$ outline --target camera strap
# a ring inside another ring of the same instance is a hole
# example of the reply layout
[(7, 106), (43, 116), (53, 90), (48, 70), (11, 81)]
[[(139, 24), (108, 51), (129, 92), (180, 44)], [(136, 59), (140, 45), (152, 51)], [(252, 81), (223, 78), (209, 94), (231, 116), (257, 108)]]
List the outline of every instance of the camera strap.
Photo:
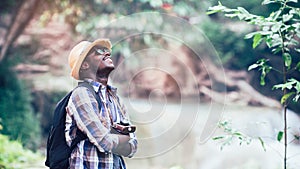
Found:
[[(113, 125), (113, 120), (110, 109), (107, 107), (107, 103), (106, 104), (104, 96), (105, 97), (107, 98), (107, 95), (103, 96), (102, 92), (101, 91), (97, 94), (100, 95), (101, 99), (101, 103), (103, 104), (104, 110), (105, 113), (108, 118), (109, 116), (110, 122), (110, 124)], [(109, 99), (106, 99), (107, 102), (108, 100)], [(106, 91), (105, 93), (107, 93)]]
[(122, 108), (122, 107), (114, 94), (109, 90), (108, 89), (108, 93), (112, 96), (114, 102), (117, 106), (121, 113), (122, 117), (126, 120), (128, 120), (128, 119)]
[[(121, 116), (126, 120), (128, 120), (127, 117), (123, 111), (123, 110), (120, 104), (117, 100), (116, 96), (108, 89), (106, 90), (108, 91), (107, 94), (108, 94), (107, 97), (108, 98), (110, 97), (108, 95), (111, 95), (112, 99), (114, 103), (114, 106), (115, 104), (121, 113)], [(106, 97), (102, 95), (102, 92), (100, 95), (102, 102), (103, 103), (106, 115), (110, 118), (111, 125), (113, 125), (114, 124), (112, 116), (111, 111), (107, 106), (107, 105), (104, 101), (104, 97)], [(117, 113), (116, 116), (119, 116), (118, 112), (115, 113)], [(107, 100), (109, 99), (107, 99), (105, 99)]]

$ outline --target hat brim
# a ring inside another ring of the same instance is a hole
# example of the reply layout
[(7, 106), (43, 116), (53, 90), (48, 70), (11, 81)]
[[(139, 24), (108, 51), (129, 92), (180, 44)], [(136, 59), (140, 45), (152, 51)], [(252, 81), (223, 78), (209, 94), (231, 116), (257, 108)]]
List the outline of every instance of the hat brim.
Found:
[(101, 46), (105, 47), (111, 51), (112, 46), (110, 40), (108, 39), (98, 39), (86, 46), (82, 51), (71, 72), (73, 73), (71, 74), (75, 79), (80, 80), (79, 71), (81, 66), (87, 55), (93, 47), (97, 46)]

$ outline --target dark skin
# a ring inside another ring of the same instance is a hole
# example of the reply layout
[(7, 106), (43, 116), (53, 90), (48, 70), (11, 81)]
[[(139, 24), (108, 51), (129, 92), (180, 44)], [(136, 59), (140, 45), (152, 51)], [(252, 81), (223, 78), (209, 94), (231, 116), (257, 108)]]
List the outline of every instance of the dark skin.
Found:
[[(82, 79), (88, 78), (101, 83), (103, 85), (107, 86), (109, 74), (114, 70), (114, 65), (112, 60), (111, 59), (111, 53), (107, 50), (102, 54), (95, 52), (94, 47), (88, 54), (81, 66), (79, 74), (81, 80)], [(119, 139), (119, 143), (117, 147), (111, 151), (115, 153), (123, 156), (127, 156), (130, 154), (131, 148), (129, 143), (128, 142), (131, 138), (127, 135), (122, 135), (114, 133), (113, 134), (113, 135), (117, 135)], [(101, 49), (104, 47), (99, 46), (95, 47), (96, 48)]]

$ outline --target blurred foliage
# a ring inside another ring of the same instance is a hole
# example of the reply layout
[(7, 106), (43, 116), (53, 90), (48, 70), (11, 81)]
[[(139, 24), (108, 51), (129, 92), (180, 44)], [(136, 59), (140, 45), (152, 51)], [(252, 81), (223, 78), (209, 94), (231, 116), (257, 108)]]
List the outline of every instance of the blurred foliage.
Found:
[(222, 130), (225, 133), (222, 135), (216, 136), (211, 139), (217, 141), (219, 140), (221, 143), (220, 149), (223, 150), (224, 147), (232, 145), (233, 142), (238, 142), (239, 145), (245, 144), (248, 145), (254, 140), (252, 139), (258, 139), (261, 144), (261, 145), (265, 152), (266, 150), (265, 143), (262, 139), (261, 137), (254, 137), (250, 136), (243, 132), (239, 130), (232, 127), (232, 122), (228, 120), (225, 120), (218, 122), (218, 128)]
[[(113, 0), (109, 1), (105, 0), (91, 0), (85, 1), (73, 0), (75, 1), (65, 0), (59, 1), (57, 0), (53, 1), (47, 0), (47, 9), (41, 15), (40, 20), (45, 23), (54, 16), (62, 17), (66, 22), (70, 24), (73, 29), (74, 33), (79, 33), (80, 35), (84, 35), (93, 39), (98, 36), (100, 31), (106, 30), (108, 25), (112, 25), (112, 21), (121, 17), (141, 12), (153, 11), (181, 17), (188, 22), (194, 18), (201, 16), (208, 7), (212, 5), (217, 4), (218, 0), (206, 1), (191, 0), (187, 1), (177, 0), (124, 0), (126, 1)], [(204, 32), (215, 47), (225, 67), (232, 69), (244, 69), (252, 63), (256, 59), (252, 56), (257, 56), (259, 52), (264, 52), (265, 48), (260, 51), (256, 51), (250, 50), (250, 41), (246, 41), (238, 38), (242, 36), (241, 33), (230, 30), (224, 23), (227, 19), (220, 15), (216, 16), (210, 16), (209, 20), (202, 18), (196, 23), (191, 23), (204, 30)], [(109, 27), (109, 29), (121, 29), (130, 30), (134, 29), (141, 30), (145, 30), (149, 27), (157, 27), (152, 30), (156, 30), (164, 29), (160, 26), (162, 25), (170, 31), (176, 32), (171, 25), (156, 23), (162, 19), (156, 17), (151, 21), (147, 20), (147, 24), (143, 24), (140, 18), (135, 17), (132, 21), (124, 23), (119, 23), (119, 25), (113, 24), (114, 27)], [(260, 6), (261, 0), (245, 1), (236, 1), (225, 0), (221, 2), (231, 7), (243, 6), (251, 12), (257, 13), (263, 15), (269, 11), (273, 10), (274, 6)], [(153, 47), (154, 43), (147, 43), (146, 38), (145, 37), (143, 44), (150, 45), (147, 47)], [(120, 51), (130, 51), (129, 45), (123, 45), (125, 49)], [(184, 33), (188, 36), (189, 32), (188, 31)], [(243, 31), (245, 35), (247, 32)]]
[[(100, 29), (102, 29), (113, 20), (125, 16), (141, 12), (153, 11), (182, 17), (188, 21), (191, 19), (201, 16), (209, 6), (217, 4), (218, 0), (206, 1), (190, 0), (186, 1), (180, 0), (126, 0), (122, 1), (116, 0), (88, 0), (84, 1), (78, 0), (45, 0), (40, 10), (40, 23), (47, 24), (50, 19), (54, 17), (58, 18), (71, 25), (74, 33), (90, 37), (97, 37)], [(223, 62), (229, 68), (242, 69), (254, 61), (247, 56), (255, 55), (255, 52), (250, 52), (248, 43), (238, 38), (242, 35), (222, 26), (226, 20), (225, 18), (220, 15), (216, 16), (211, 16), (210, 22), (205, 22), (208, 24), (201, 24), (203, 29), (218, 51)], [(233, 7), (242, 6), (251, 12), (264, 15), (275, 8), (277, 4), (273, 4), (266, 6), (260, 6), (261, 0), (245, 1), (237, 1), (225, 0), (221, 2), (228, 7)], [(151, 24), (152, 23), (143, 24), (138, 22), (139, 20), (136, 22), (132, 22), (124, 24), (124, 29), (132, 29), (132, 27), (139, 29), (152, 25), (156, 25), (155, 23)], [(2, 6), (6, 6), (8, 9), (12, 8), (17, 1), (11, 0), (6, 0), (1, 2)], [(158, 25), (156, 29), (160, 29)], [(233, 57), (235, 56), (242, 56), (240, 57)]]
[[(40, 24), (45, 25), (53, 18), (68, 23), (71, 27), (75, 36), (82, 36), (86, 38), (94, 39), (100, 35), (104, 36), (98, 32), (108, 33), (115, 30), (126, 30), (127, 32), (133, 30), (152, 30), (152, 29), (177, 32), (180, 26), (176, 27), (164, 23), (161, 17), (153, 17), (142, 20), (144, 18), (133, 17), (131, 21), (115, 24), (111, 24), (111, 22), (124, 16), (153, 11), (163, 13), (172, 16), (179, 16), (185, 21), (198, 28), (201, 28), (215, 47), (225, 67), (238, 70), (244, 70), (259, 57), (270, 51), (266, 46), (261, 46), (255, 51), (251, 50), (251, 42), (240, 38), (250, 31), (255, 30), (255, 27), (248, 26), (246, 30), (240, 29), (236, 31), (228, 28), (235, 25), (222, 15), (215, 14), (208, 17), (203, 15), (209, 6), (216, 5), (219, 0), (121, 0), (49, 0), (44, 0), (36, 14), (39, 18)], [(9, 65), (2, 63), (0, 72), (2, 79), (0, 85), (1, 89), (0, 104), (0, 113), (3, 123), (4, 132), (11, 134), (13, 139), (19, 139), (27, 144), (33, 145), (30, 141), (38, 142), (33, 133), (40, 133), (37, 128), (39, 119), (32, 112), (30, 105), (30, 94), (16, 77), (13, 72), (8, 69)], [(152, 34), (145, 34), (140, 37), (136, 37), (130, 41), (124, 40), (120, 43), (114, 46), (114, 61), (130, 55), (139, 44), (139, 49), (150, 47), (166, 47), (162, 45), (168, 44), (168, 39), (161, 38)], [(43, 132), (47, 132), (48, 128), (45, 122), (50, 118), (51, 109), (63, 94), (61, 93), (43, 93), (45, 99), (43, 105), (33, 101), (34, 111), (42, 114), (40, 119), (43, 126)], [(242, 6), (250, 12), (255, 14), (264, 16), (277, 7), (275, 3), (267, 6), (260, 5), (262, 0), (241, 1), (223, 0), (222, 3), (227, 6), (233, 8), (238, 6)], [(17, 9), (19, 0), (1, 0), (0, 5), (1, 10), (0, 14), (9, 14)], [(17, 51), (20, 55), (20, 62), (25, 62), (36, 63), (36, 61), (25, 58), (23, 53), (28, 56), (26, 50), (33, 48), (38, 46), (38, 41)], [(16, 127), (7, 127), (19, 120), (12, 117), (20, 117), (19, 121), (24, 122), (23, 132), (29, 130), (31, 133), (15, 133), (20, 126)], [(202, 37), (189, 33), (193, 31), (185, 30), (185, 38), (194, 39)], [(141, 61), (137, 59), (130, 63), (132, 69), (140, 65)], [(6, 100), (13, 100), (14, 98), (17, 103), (19, 99), (22, 104), (18, 104), (19, 107), (16, 111), (16, 105)], [(39, 62), (46, 64), (48, 60)], [(23, 116), (16, 116), (22, 112)], [(261, 87), (260, 91), (266, 90)], [(31, 140), (26, 143), (25, 139)], [(120, 80), (125, 77), (119, 77)], [(113, 31), (111, 34), (117, 33)], [(35, 135), (39, 138), (39, 134)]]
[[(256, 13), (254, 14), (265, 16), (279, 6), (277, 4), (273, 4), (268, 6), (261, 5), (262, 1), (263, 0), (252, 0), (248, 1), (244, 0), (235, 1), (229, 0), (223, 0), (221, 1), (223, 5), (228, 7), (229, 8), (235, 8), (239, 6), (242, 6), (251, 13)], [(220, 0), (211, 0), (211, 5), (217, 5)], [(223, 17), (223, 19), (224, 19), (223, 15), (221, 15), (215, 14), (219, 17)]]
[(170, 168), (168, 169), (183, 169), (183, 167), (176, 165), (177, 166), (173, 166)]
[(37, 90), (32, 93), (32, 97), (33, 97), (35, 101), (32, 102), (32, 104), (34, 112), (37, 112), (40, 116), (41, 130), (41, 134), (43, 137), (43, 139), (46, 139), (49, 133), (52, 120), (54, 112), (54, 109), (56, 105), (59, 101), (61, 99), (67, 94), (65, 91), (41, 91)]
[[(241, 21), (245, 21), (251, 29), (246, 32), (242, 35), (240, 37), (244, 36), (247, 42), (248, 48), (251, 46), (256, 49), (254, 51), (250, 49), (243, 50), (243, 54), (237, 57), (242, 58), (241, 63), (245, 65), (245, 66), (253, 64), (249, 69), (250, 70), (256, 68), (260, 71), (256, 72), (251, 83), (259, 91), (266, 95), (274, 97), (281, 101), (289, 99), (288, 107), (299, 114), (300, 103), (293, 102), (291, 98), (299, 98), (299, 91), (296, 86), (286, 94), (282, 95), (280, 91), (273, 90), (273, 86), (282, 82), (286, 79), (292, 78), (296, 79), (300, 79), (298, 68), (300, 64), (299, 51), (299, 12), (300, 4), (295, 1), (296, 0), (287, 1), (286, 8), (281, 5), (282, 0), (274, 1), (269, 0), (265, 1), (260, 1), (256, 4), (263, 4), (259, 6), (261, 7), (253, 8), (245, 3), (244, 5), (240, 4), (241, 7), (233, 6), (225, 0), (214, 9), (210, 8), (211, 19), (221, 23), (224, 23), (225, 27), (234, 20), (234, 23), (241, 23)], [(215, 13), (215, 11), (223, 11), (226, 15), (220, 15), (220, 13)], [(286, 68), (286, 75), (284, 75), (283, 66)], [(248, 38), (252, 40), (251, 45), (248, 44), (249, 42)], [(236, 39), (237, 43), (244, 43), (237, 39)], [(254, 55), (249, 59), (243, 56), (250, 56)], [(226, 49), (231, 48), (225, 44)], [(283, 75), (280, 79), (278, 75)], [(262, 11), (256, 10), (254, 9), (261, 9)], [(280, 41), (284, 41), (283, 45)], [(237, 4), (241, 2), (238, 0)], [(224, 4), (229, 6), (227, 8)], [(233, 45), (231, 46), (235, 49)], [(237, 50), (232, 50), (232, 52)]]
[(8, 63), (8, 61), (4, 61), (0, 63), (0, 75), (1, 79), (0, 84), (0, 117), (2, 121), (3, 130), (0, 131), (2, 134), (9, 135), (10, 138), (20, 140), (23, 144), (25, 146), (32, 149), (37, 149), (39, 145), (40, 141), (40, 125), (39, 120), (33, 112), (31, 105), (31, 98), (30, 91), (28, 91), (26, 86), (24, 82), (18, 79), (14, 72), (10, 68), (11, 63)]
[(0, 14), (2, 14), (9, 13), (13, 10), (19, 5), (20, 1), (16, 0), (1, 0), (0, 3), (0, 7), (1, 11), (0, 9)]
[[(254, 62), (261, 56), (266, 56), (270, 53), (270, 49), (266, 45), (258, 47), (256, 50), (252, 50), (252, 41), (240, 38), (243, 37), (250, 32), (255, 30), (256, 27), (248, 25), (243, 24), (237, 19), (233, 18), (229, 19), (222, 15), (218, 13), (213, 13), (209, 15), (210, 19), (209, 22), (202, 24), (202, 28), (216, 49), (225, 67), (231, 69), (242, 70), (246, 70), (247, 67)], [(228, 6), (228, 8), (235, 8), (239, 6), (243, 6), (243, 8), (248, 10), (250, 13), (254, 13), (258, 15), (265, 16), (269, 13), (278, 8), (277, 4), (264, 5), (260, 5), (263, 0), (239, 1), (223, 0), (222, 3), (224, 6)], [(212, 5), (218, 5), (219, 0), (210, 1)], [(235, 30), (231, 30), (233, 26)], [(236, 22), (232, 22), (233, 19)]]
[(244, 41), (246, 40), (239, 38), (245, 34), (246, 33), (242, 33), (240, 34), (235, 32), (225, 27), (220, 23), (214, 22), (210, 20), (201, 24), (201, 28), (202, 28), (206, 36), (208, 37), (218, 53), (221, 60), (223, 64), (226, 68), (233, 69), (241, 70), (248, 66), (249, 64), (255, 62), (256, 58), (258, 52), (251, 49), (251, 41)]
[(41, 161), (44, 160), (44, 157), (29, 150), (23, 148), (22, 144), (20, 142), (16, 141), (10, 141), (8, 137), (4, 135), (0, 134), (0, 168), (3, 169), (18, 169), (27, 168), (26, 165), (34, 163), (37, 161)]
[(225, 16), (231, 18), (237, 18), (248, 23), (249, 24), (257, 26), (257, 30), (245, 35), (245, 39), (252, 39), (252, 47), (255, 48), (264, 42), (264, 43), (271, 51), (273, 55), (272, 60), (279, 55), (282, 59), (282, 69), (277, 69), (270, 66), (265, 58), (259, 60), (250, 66), (248, 70), (257, 69), (261, 72), (260, 81), (260, 85), (265, 85), (265, 77), (271, 70), (280, 75), (282, 79), (281, 84), (274, 85), (274, 90), (279, 88), (283, 90), (283, 94), (281, 97), (281, 102), (286, 109), (288, 98), (292, 98), (293, 101), (297, 102), (300, 96), (300, 82), (297, 80), (298, 76), (294, 76), (292, 73), (300, 71), (299, 68), (300, 62), (298, 56), (300, 52), (300, 46), (299, 42), (300, 34), (300, 9), (296, 6), (297, 0), (264, 0), (262, 5), (276, 4), (279, 7), (273, 11), (271, 11), (268, 17), (252, 14), (242, 7), (238, 7), (235, 9), (230, 9), (219, 2), (218, 6), (214, 6), (210, 8), (208, 14), (211, 14), (219, 12), (225, 13)]
[(278, 55), (281, 56), (282, 63), (281, 61), (282, 69), (276, 69), (269, 65), (267, 60), (264, 57), (253, 64), (247, 70), (257, 69), (261, 72), (260, 83), (262, 86), (266, 84), (265, 79), (266, 75), (271, 71), (275, 71), (282, 80), (272, 87), (275, 89), (282, 89), (281, 102), (283, 109), (283, 131), (279, 131), (277, 135), (277, 140), (280, 142), (284, 135), (284, 154), (283, 152), (284, 169), (288, 166), (287, 162), (289, 158), (287, 157), (288, 137), (287, 139), (289, 124), (287, 118), (287, 108), (290, 102), (298, 102), (300, 95), (300, 83), (297, 76), (293, 76), (292, 72), (297, 72), (299, 76), (299, 69), (300, 61), (297, 62), (300, 51), (300, 46), (299, 42), (300, 34), (300, 8), (297, 8), (298, 0), (263, 0), (262, 5), (275, 4), (279, 6), (275, 10), (270, 12), (267, 17), (253, 14), (248, 11), (243, 7), (229, 8), (225, 6), (220, 2), (215, 6), (209, 8), (208, 14), (211, 14), (221, 12), (227, 17), (232, 18), (238, 18), (239, 20), (247, 22), (249, 24), (254, 25), (258, 28), (244, 37), (247, 39), (253, 39), (252, 46), (254, 49), (264, 42), (271, 51), (273, 55), (272, 59)]

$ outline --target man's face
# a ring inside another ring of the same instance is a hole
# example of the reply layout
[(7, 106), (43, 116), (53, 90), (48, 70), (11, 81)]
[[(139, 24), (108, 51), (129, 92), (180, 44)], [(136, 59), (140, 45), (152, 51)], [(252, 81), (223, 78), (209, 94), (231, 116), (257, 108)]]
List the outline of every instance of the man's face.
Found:
[(92, 49), (91, 53), (92, 52), (88, 57), (87, 55), (87, 60), (89, 63), (91, 69), (97, 71), (113, 70), (114, 69), (114, 65), (112, 60), (111, 58), (111, 54), (110, 50), (105, 47), (100, 46), (96, 46)]

